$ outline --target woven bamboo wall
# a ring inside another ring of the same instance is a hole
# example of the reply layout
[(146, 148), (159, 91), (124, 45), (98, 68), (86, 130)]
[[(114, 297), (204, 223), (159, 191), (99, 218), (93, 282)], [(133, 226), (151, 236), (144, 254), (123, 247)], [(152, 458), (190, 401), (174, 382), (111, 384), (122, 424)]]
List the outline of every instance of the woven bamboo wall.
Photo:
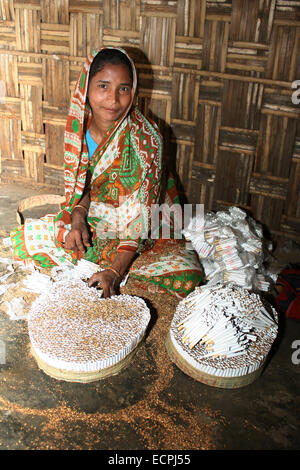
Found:
[(1, 180), (13, 179), (54, 185), (63, 192), (63, 134), (70, 97), (82, 63), (91, 49), (100, 45), (119, 45), (132, 49), (139, 75), (139, 105), (145, 113), (156, 118), (165, 136), (166, 149), (170, 163), (177, 171), (182, 193), (191, 203), (204, 203), (206, 210), (219, 210), (234, 204), (248, 210), (278, 236), (299, 237), (300, 217), (300, 104), (292, 104), (292, 82), (300, 78), (300, 1), (267, 0), (50, 0), (0, 0), (0, 146)]

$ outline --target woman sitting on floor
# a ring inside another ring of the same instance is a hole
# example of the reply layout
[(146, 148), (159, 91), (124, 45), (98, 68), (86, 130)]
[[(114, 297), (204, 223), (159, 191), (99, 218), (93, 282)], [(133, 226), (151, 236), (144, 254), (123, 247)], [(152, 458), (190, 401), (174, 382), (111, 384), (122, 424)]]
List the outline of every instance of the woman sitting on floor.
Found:
[[(141, 286), (157, 292), (166, 292), (183, 298), (202, 281), (202, 268), (194, 252), (185, 249), (184, 240), (165, 239), (153, 240), (149, 236), (153, 204), (164, 202), (171, 206), (178, 201), (173, 179), (164, 180), (163, 150), (162, 139), (156, 124), (145, 118), (133, 104), (137, 83), (135, 65), (124, 50), (108, 47), (93, 52), (87, 59), (77, 81), (68, 116), (65, 135), (64, 169), (66, 201), (57, 215), (46, 215), (40, 219), (27, 219), (24, 225), (15, 229), (11, 234), (15, 259), (33, 258), (37, 265), (50, 268), (54, 266), (77, 262), (81, 258), (97, 263), (103, 269), (89, 278), (89, 286), (101, 284), (105, 298), (115, 294), (123, 276), (130, 268), (130, 276)], [(139, 253), (138, 269), (133, 263)]]

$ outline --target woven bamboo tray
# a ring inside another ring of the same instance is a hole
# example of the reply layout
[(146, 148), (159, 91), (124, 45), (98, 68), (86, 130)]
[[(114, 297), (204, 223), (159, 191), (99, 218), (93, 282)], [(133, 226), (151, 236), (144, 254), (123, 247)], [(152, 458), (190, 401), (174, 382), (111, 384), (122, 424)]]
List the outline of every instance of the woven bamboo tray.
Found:
[(264, 363), (255, 371), (246, 375), (242, 376), (234, 377), (220, 377), (208, 374), (198, 370), (186, 361), (178, 352), (174, 346), (171, 339), (170, 334), (167, 335), (166, 342), (166, 348), (170, 358), (180, 370), (197, 381), (213, 387), (231, 389), (236, 388), (240, 388), (248, 385), (255, 381), (261, 374), (264, 368)]
[(111, 376), (116, 375), (123, 369), (128, 366), (132, 359), (136, 351), (136, 348), (132, 351), (118, 363), (110, 367), (105, 368), (98, 371), (86, 372), (80, 372), (72, 371), (61, 369), (56, 368), (48, 364), (40, 359), (32, 347), (31, 348), (31, 353), (36, 361), (40, 369), (44, 371), (47, 375), (58, 380), (62, 380), (64, 381), (71, 382), (88, 383), (100, 380)]

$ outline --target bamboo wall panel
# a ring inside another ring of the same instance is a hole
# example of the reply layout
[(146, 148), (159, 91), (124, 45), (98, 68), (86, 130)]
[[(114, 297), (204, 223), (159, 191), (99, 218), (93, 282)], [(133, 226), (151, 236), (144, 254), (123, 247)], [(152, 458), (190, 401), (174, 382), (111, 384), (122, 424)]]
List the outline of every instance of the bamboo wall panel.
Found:
[(206, 210), (218, 210), (236, 205), (247, 210), (276, 236), (300, 239), (300, 104), (292, 102), (292, 83), (300, 78), (300, 0), (27, 0), (0, 0), (0, 181), (11, 179), (53, 185), (63, 192), (63, 138), (70, 98), (83, 62), (92, 49), (104, 45), (121, 46), (128, 49), (136, 63), (139, 79), (137, 102), (145, 114), (156, 119), (164, 136), (166, 157), (171, 168), (176, 173), (183, 202), (204, 204)]

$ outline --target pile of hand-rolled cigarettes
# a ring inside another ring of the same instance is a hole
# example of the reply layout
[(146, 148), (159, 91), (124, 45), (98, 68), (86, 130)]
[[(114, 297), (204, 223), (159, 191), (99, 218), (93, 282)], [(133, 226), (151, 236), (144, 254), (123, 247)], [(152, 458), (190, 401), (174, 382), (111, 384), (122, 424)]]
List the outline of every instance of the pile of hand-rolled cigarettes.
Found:
[(273, 330), (277, 330), (275, 310), (271, 307), (268, 312), (258, 295), (248, 293), (248, 291), (236, 286), (230, 285), (223, 287), (219, 285), (214, 287), (202, 286), (197, 288), (181, 302), (181, 309), (188, 309), (188, 313), (175, 325), (182, 335), (181, 341), (191, 349), (198, 344), (205, 346), (199, 350), (199, 360), (211, 357), (236, 357), (243, 354), (258, 339), (263, 331), (264, 336), (268, 331), (274, 334)]
[(249, 290), (265, 291), (269, 290), (270, 282), (275, 280), (277, 276), (266, 270), (265, 263), (269, 248), (264, 246), (262, 227), (242, 210), (236, 207), (232, 207), (227, 210), (214, 213), (208, 213), (200, 219), (196, 217), (192, 219), (188, 227), (183, 232), (186, 239), (190, 241), (202, 262), (208, 284), (213, 285), (218, 283), (225, 284), (235, 284)]

